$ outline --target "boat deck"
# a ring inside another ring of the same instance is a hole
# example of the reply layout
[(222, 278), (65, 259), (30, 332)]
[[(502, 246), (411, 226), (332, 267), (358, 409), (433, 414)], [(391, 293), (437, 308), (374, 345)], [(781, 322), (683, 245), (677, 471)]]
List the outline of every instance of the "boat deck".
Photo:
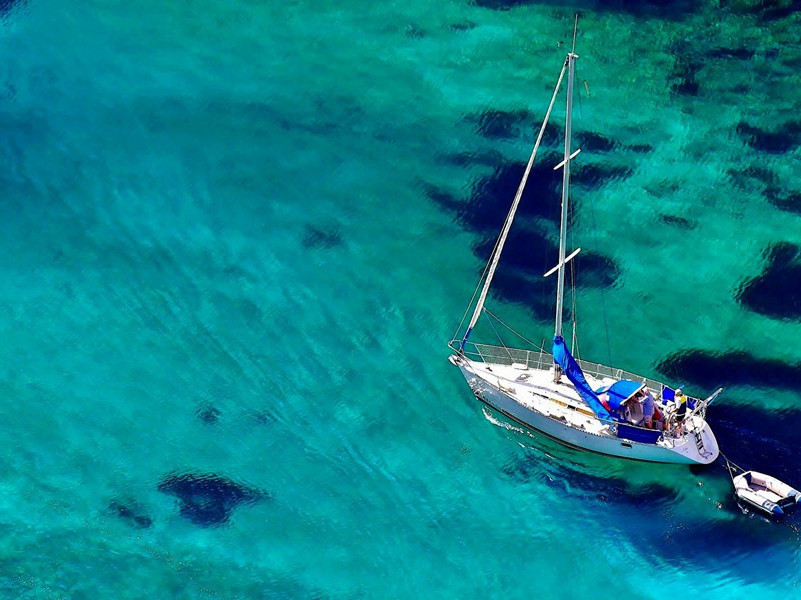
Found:
[[(472, 362), (471, 367), (477, 375), (523, 405), (552, 418), (564, 421), (571, 426), (594, 434), (615, 437), (615, 433), (611, 431), (609, 425), (601, 422), (572, 386), (565, 378), (565, 383), (556, 384), (553, 380), (553, 369), (528, 368), (523, 364), (504, 365)], [(594, 387), (611, 384), (612, 380), (596, 379), (588, 377), (588, 382)]]
[[(514, 363), (504, 364), (470, 361), (470, 368), (476, 375), (520, 404), (539, 413), (562, 422), (571, 427), (599, 436), (617, 438), (616, 427), (600, 420), (565, 377), (558, 384), (553, 381), (553, 367), (543, 364), (528, 366), (524, 363)], [(619, 379), (611, 376), (594, 376), (584, 372), (587, 381), (593, 389), (610, 385)], [(656, 444), (668, 446), (672, 446), (671, 434), (667, 430)], [(695, 417), (686, 422), (687, 431), (692, 431), (701, 425)], [(670, 416), (674, 409), (672, 405), (664, 406), (660, 402), (659, 406), (666, 417)], [(645, 380), (646, 384), (661, 386), (660, 382)], [(657, 387), (651, 391), (657, 396), (661, 393), (661, 387)]]

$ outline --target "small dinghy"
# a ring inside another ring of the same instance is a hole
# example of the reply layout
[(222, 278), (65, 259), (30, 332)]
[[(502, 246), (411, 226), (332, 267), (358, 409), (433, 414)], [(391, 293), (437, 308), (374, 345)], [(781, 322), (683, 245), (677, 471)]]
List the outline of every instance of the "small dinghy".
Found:
[(746, 471), (732, 478), (737, 498), (763, 512), (772, 516), (782, 516), (801, 503), (801, 493), (775, 477), (754, 471)]

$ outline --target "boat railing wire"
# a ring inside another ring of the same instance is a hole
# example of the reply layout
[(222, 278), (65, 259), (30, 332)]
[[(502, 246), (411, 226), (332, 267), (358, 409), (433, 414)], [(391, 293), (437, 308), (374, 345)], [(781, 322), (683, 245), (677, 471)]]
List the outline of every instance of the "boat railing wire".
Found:
[[(491, 364), (518, 365), (522, 368), (544, 370), (550, 369), (553, 365), (553, 356), (541, 347), (530, 350), (521, 349), (468, 342), (462, 353), (468, 358)], [(607, 366), (597, 363), (577, 359), (577, 362), (584, 373), (598, 379), (610, 378), (617, 381), (623, 379), (641, 382), (653, 390), (661, 391), (665, 386), (662, 382), (621, 369)], [(458, 353), (460, 341), (454, 339), (449, 346)]]
[[(541, 348), (530, 350), (519, 349), (503, 346), (498, 346), (468, 342), (462, 352), (467, 358), (491, 364), (522, 365), (526, 368), (539, 369), (549, 369), (553, 362), (552, 356)], [(449, 346), (454, 350), (459, 351), (460, 340), (453, 340)]]

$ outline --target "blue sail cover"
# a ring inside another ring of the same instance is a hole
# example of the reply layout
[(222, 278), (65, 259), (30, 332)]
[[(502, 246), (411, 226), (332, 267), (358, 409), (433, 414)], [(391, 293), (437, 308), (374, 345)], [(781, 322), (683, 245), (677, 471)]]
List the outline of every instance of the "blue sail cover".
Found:
[(576, 390), (579, 394), (587, 403), (596, 415), (603, 420), (612, 420), (609, 412), (604, 408), (599, 399), (586, 380), (584, 374), (567, 348), (561, 336), (555, 336), (553, 344), (553, 355), (555, 363), (560, 367), (562, 371), (573, 384)]
[(614, 411), (619, 410), (624, 402), (643, 388), (645, 384), (629, 380), (620, 380), (607, 387), (596, 390), (596, 394), (605, 394), (606, 399), (610, 409)]

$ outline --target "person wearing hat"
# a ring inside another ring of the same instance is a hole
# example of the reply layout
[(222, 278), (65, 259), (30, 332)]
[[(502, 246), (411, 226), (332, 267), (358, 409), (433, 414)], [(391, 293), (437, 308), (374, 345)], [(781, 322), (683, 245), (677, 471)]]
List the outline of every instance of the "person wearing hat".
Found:
[(683, 422), (686, 416), (687, 410), (687, 397), (683, 393), (680, 387), (675, 392), (675, 400), (677, 407), (675, 414), (677, 425), (677, 434), (681, 434)]

